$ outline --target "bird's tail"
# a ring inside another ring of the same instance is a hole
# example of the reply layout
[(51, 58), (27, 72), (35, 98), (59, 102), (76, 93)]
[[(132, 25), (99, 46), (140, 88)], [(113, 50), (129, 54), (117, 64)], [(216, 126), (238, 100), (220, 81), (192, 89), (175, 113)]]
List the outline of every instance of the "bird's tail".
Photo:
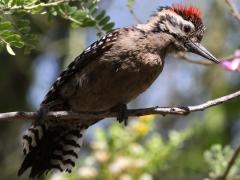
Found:
[(46, 173), (53, 169), (57, 169), (61, 171), (71, 172), (72, 167), (74, 167), (76, 159), (78, 158), (78, 155), (82, 142), (83, 131), (87, 128), (79, 126), (74, 128), (68, 126), (66, 127), (61, 126), (51, 127), (47, 128), (46, 126), (42, 125), (36, 125), (38, 126), (33, 126), (28, 129), (25, 133), (22, 138), (23, 144), (23, 150), (25, 158), (18, 172), (18, 177), (25, 171), (29, 168), (31, 168), (30, 177), (34, 177), (39, 176), (46, 172)]

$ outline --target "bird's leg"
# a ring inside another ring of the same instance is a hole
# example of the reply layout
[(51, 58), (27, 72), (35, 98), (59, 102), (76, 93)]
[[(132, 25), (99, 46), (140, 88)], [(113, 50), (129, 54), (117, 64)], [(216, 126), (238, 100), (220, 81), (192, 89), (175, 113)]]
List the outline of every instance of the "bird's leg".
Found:
[(128, 123), (128, 118), (127, 105), (125, 104), (119, 104), (112, 108), (113, 111), (117, 113), (117, 117), (116, 117), (118, 122), (121, 123), (123, 122), (126, 127)]
[(48, 112), (55, 106), (62, 104), (62, 101), (60, 100), (54, 100), (56, 101), (52, 101), (46, 104), (42, 104), (39, 109), (38, 109), (36, 113), (36, 117), (33, 122), (34, 127), (35, 126), (43, 123), (42, 122), (42, 121)]

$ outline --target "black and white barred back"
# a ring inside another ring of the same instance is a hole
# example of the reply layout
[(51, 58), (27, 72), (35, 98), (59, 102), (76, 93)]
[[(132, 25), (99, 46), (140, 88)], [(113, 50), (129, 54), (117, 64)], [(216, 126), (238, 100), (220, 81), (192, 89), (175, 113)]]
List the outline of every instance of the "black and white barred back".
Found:
[[(44, 122), (43, 120), (44, 124), (38, 125), (32, 125), (24, 134), (22, 139), (23, 149), (24, 154), (25, 158), (18, 172), (19, 177), (24, 171), (31, 167), (30, 177), (40, 176), (45, 173), (48, 173), (50, 170), (55, 169), (66, 172), (71, 172), (72, 167), (73, 168), (78, 157), (78, 154), (82, 145), (82, 137), (84, 132), (87, 127), (86, 125), (81, 125), (81, 122), (75, 122), (71, 124), (56, 124), (56, 122)], [(112, 42), (114, 42), (119, 34), (119, 30), (115, 30), (94, 43), (81, 54), (70, 64), (66, 70), (61, 73), (59, 77), (54, 83), (42, 102), (41, 107), (47, 106), (47, 109), (52, 111), (61, 110), (71, 110), (71, 107), (68, 107), (61, 99), (58, 92), (61, 87), (70, 79), (73, 74), (80, 71), (88, 64), (94, 61), (112, 46)], [(62, 102), (60, 104), (54, 102), (58, 102)]]

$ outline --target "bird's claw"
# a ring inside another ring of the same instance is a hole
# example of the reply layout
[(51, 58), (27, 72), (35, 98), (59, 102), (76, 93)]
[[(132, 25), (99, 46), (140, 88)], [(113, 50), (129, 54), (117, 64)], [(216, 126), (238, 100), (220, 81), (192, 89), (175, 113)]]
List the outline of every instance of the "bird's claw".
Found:
[(38, 125), (43, 123), (43, 119), (44, 119), (46, 115), (53, 107), (58, 106), (64, 103), (63, 102), (62, 100), (54, 100), (56, 101), (52, 101), (46, 104), (41, 104), (40, 108), (37, 110), (35, 119), (34, 119), (33, 123), (34, 125)]
[(128, 118), (127, 105), (125, 104), (120, 104), (116, 106), (113, 108), (113, 112), (114, 110), (117, 114), (117, 120), (120, 124), (121, 123), (123, 122), (126, 127), (128, 124)]
[(42, 124), (42, 120), (43, 120), (47, 112), (47, 110), (45, 108), (41, 107), (36, 111), (36, 116), (33, 121), (33, 125), (36, 126)]

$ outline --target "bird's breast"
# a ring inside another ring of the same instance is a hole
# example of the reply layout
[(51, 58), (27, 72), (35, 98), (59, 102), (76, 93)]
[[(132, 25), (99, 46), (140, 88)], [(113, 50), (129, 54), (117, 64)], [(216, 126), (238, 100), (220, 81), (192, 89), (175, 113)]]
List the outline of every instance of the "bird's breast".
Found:
[[(86, 68), (85, 68), (83, 72), (76, 74), (71, 83), (77, 82), (77, 84), (68, 86), (75, 88), (74, 92), (74, 96), (69, 97), (68, 103), (73, 110), (78, 111), (99, 111), (106, 110), (120, 103), (127, 103), (136, 97), (147, 89), (153, 82), (157, 77), (162, 70), (163, 63), (158, 55), (149, 57), (148, 55), (140, 57), (145, 59), (138, 60), (128, 59), (118, 59), (108, 60), (102, 59), (97, 63), (93, 63)], [(65, 91), (61, 93), (66, 94)]]

